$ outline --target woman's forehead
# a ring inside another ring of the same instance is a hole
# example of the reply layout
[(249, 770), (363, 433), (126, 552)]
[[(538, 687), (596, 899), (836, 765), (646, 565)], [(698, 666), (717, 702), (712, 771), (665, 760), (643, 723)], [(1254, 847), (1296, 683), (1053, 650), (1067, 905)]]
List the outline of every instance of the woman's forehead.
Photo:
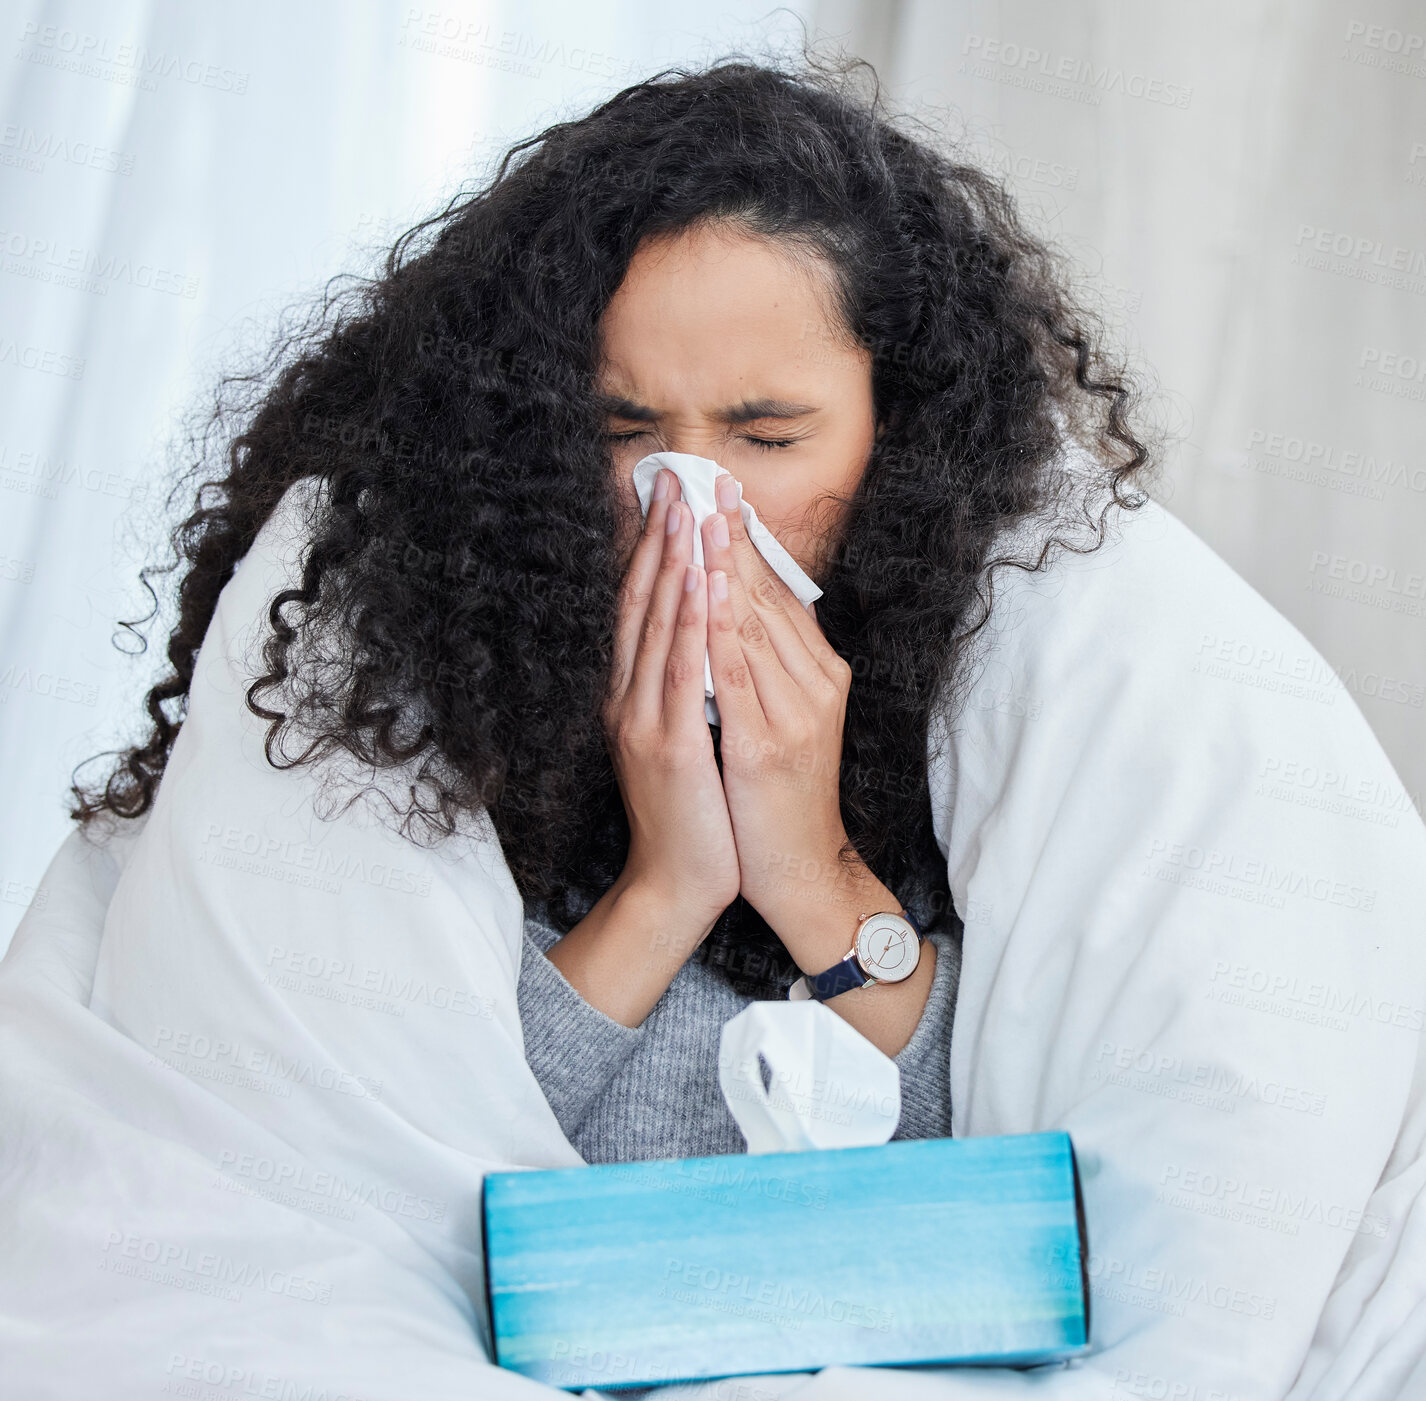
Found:
[(710, 337), (751, 338), (787, 350), (810, 338), (824, 344), (835, 323), (831, 270), (818, 259), (762, 239), (718, 228), (698, 229), (641, 243), (601, 320), (601, 337), (613, 351), (628, 352), (636, 342), (669, 350), (711, 349)]
[(827, 281), (764, 240), (719, 233), (692, 233), (639, 248), (601, 323), (599, 383), (602, 392), (659, 409), (664, 403), (697, 404), (700, 411), (715, 412), (752, 399), (814, 402), (834, 390), (844, 376), (866, 375), (865, 353), (847, 342), (839, 327), (829, 323), (830, 297)]

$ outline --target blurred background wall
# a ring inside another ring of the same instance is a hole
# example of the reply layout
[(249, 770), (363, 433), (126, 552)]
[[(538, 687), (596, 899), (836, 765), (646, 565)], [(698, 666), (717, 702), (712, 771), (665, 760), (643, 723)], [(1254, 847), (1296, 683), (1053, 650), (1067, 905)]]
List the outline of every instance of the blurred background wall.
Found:
[[(668, 65), (704, 62), (736, 48), (760, 57), (799, 50), (804, 35), (871, 60), (896, 107), (1004, 176), (1033, 226), (1063, 249), (1119, 342), (1150, 374), (1157, 419), (1174, 433), (1160, 498), (1302, 630), (1372, 723), (1417, 807), (1426, 784), (1426, 10), (1404, 0), (1211, 0), (1202, 4), (1029, 0), (1014, 5), (926, 0), (798, 0), (776, 7), (739, 0), (440, 0), (440, 4), (293, 0), (19, 3), (0, 18), (0, 654), (0, 950), (69, 825), (64, 813), (73, 765), (138, 734), (139, 699), (161, 666), (164, 626), (140, 661), (114, 622), (150, 611), (137, 570), (165, 557), (166, 525), (188, 505), (162, 499), (185, 423), (206, 409), (219, 376), (264, 352), (285, 307), (304, 308), (335, 272), (369, 273), (393, 237), (490, 167), (508, 145)], [(1231, 637), (1204, 637), (1201, 656), (1229, 683), (1280, 688), (1327, 706), (1323, 668), (1309, 656), (1249, 656)], [(1402, 798), (1358, 791), (1353, 775), (1298, 773), (1290, 800), (1334, 805), (1365, 822), (1394, 823)]]

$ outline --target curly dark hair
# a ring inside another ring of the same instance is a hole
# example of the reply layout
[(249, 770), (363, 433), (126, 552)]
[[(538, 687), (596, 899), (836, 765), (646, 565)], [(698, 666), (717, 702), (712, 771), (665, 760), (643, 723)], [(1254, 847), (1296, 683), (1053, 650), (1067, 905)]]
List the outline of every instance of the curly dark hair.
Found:
[[(487, 810), (518, 888), (562, 932), (582, 918), (623, 869), (630, 833), (598, 718), (611, 674), (621, 566), (615, 543), (620, 507), (595, 387), (599, 321), (642, 240), (719, 221), (827, 261), (845, 330), (869, 351), (879, 436), (824, 569), (816, 621), (852, 668), (839, 792), (851, 852), (931, 926), (956, 920), (931, 822), (926, 749), (932, 708), (965, 699), (969, 644), (991, 614), (995, 568), (1044, 569), (1061, 548), (1086, 553), (1102, 544), (1110, 510), (1138, 508), (1155, 457), (1128, 424), (1142, 392), (1102, 347), (1107, 333), (1048, 244), (1027, 232), (1006, 189), (972, 160), (907, 131), (861, 60), (819, 60), (805, 52), (797, 63), (725, 57), (701, 69), (668, 69), (511, 148), (488, 181), (400, 236), (377, 276), (325, 295), (304, 324), (284, 332), (260, 369), (226, 377), (175, 495), (200, 476), (191, 513), (171, 533), (174, 562), (139, 574), (158, 608), (149, 577), (185, 564), (165, 676), (147, 692), (148, 737), (118, 755), (101, 790), (72, 784), (74, 820), (141, 816), (151, 805), (185, 712), (196, 657), (225, 584), (288, 486), (314, 474), (326, 483), (299, 583), (271, 599), (263, 674), (247, 689), (248, 708), (268, 722), (267, 760), (281, 768), (345, 751), (364, 764), (413, 777), (400, 831), (413, 842), (450, 836), (463, 816)], [(696, 952), (747, 996), (780, 996), (799, 970), (770, 926), (739, 896)], [(346, 644), (306, 675), (299, 641), (334, 626)], [(304, 751), (280, 762), (283, 726), (307, 737)], [(1067, 470), (1067, 444), (1090, 469)], [(284, 709), (260, 703), (279, 687)]]

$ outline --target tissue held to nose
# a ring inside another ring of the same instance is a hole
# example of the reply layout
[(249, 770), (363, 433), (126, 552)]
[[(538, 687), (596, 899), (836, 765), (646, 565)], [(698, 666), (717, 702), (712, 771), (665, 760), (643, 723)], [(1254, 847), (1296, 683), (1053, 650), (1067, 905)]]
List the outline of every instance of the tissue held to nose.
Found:
[[(651, 502), (654, 480), (661, 468), (666, 468), (678, 477), (684, 502), (693, 514), (693, 563), (704, 566), (701, 527), (708, 516), (718, 511), (715, 491), (718, 478), (728, 473), (713, 460), (696, 455), (671, 452), (656, 452), (641, 459), (631, 471), (642, 514), (646, 519)], [(821, 597), (822, 591), (802, 569), (787, 550), (759, 520), (751, 504), (740, 498), (739, 509), (751, 542), (771, 567), (804, 605)], [(710, 658), (705, 649), (705, 714), (710, 724), (721, 724), (715, 700)]]

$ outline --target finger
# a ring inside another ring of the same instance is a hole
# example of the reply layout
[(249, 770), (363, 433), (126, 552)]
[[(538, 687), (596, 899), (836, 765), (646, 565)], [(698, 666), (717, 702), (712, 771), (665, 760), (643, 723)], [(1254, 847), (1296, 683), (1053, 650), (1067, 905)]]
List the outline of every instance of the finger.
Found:
[(707, 645), (724, 736), (733, 731), (749, 734), (758, 733), (766, 723), (766, 715), (745, 656), (733, 609), (727, 571), (709, 566), (707, 572)]
[(667, 485), (664, 499), (651, 499), (649, 509), (621, 588), (615, 636), (611, 691), (611, 699), (615, 705), (621, 703), (630, 686), (639, 637), (663, 550), (664, 527), (669, 504), (681, 498), (680, 485), (675, 475), (662, 467), (655, 479), (655, 491), (661, 478)]
[[(816, 621), (815, 603), (802, 604), (788, 584), (774, 570), (754, 544), (743, 520), (740, 505), (734, 504), (725, 511), (720, 505), (719, 512), (727, 518), (732, 555), (744, 584), (744, 590), (754, 604), (765, 604), (770, 610), (775, 600), (807, 650), (830, 679), (837, 680), (841, 660)], [(788, 636), (779, 629), (773, 632), (774, 642), (789, 671), (793, 671), (790, 659), (784, 655), (779, 640)], [(752, 580), (767, 580), (754, 589)]]
[[(727, 492), (729, 502), (726, 506), (720, 501), (716, 502), (717, 508), (727, 521), (731, 546), (740, 562), (755, 562), (773, 582), (778, 597), (790, 616), (799, 620), (805, 620), (809, 614), (815, 619), (814, 603), (803, 604), (794, 591), (772, 567), (753, 541), (743, 517), (741, 506), (742, 499), (741, 486), (734, 481), (735, 491)], [(812, 629), (799, 626), (801, 634), (810, 646), (820, 635), (820, 629)]]
[(681, 598), (679, 602), (676, 624), (665, 670), (664, 718), (667, 728), (695, 735), (706, 729), (705, 712), (704, 660), (707, 646), (707, 602), (704, 570), (690, 563), (684, 566)]
[(670, 501), (665, 520), (664, 544), (636, 648), (632, 676), (625, 703), (628, 713), (637, 720), (649, 724), (657, 724), (662, 716), (665, 675), (683, 589), (684, 567), (692, 561), (692, 512), (679, 501)]
[[(705, 522), (703, 540), (706, 568), (725, 571), (734, 615), (739, 625), (738, 637), (765, 709), (797, 704), (799, 694), (829, 679), (783, 604), (779, 590), (783, 590), (807, 625), (811, 624), (795, 598), (748, 539), (737, 506), (733, 509), (747, 554), (736, 550), (729, 514), (721, 508)], [(719, 525), (728, 526), (727, 543), (719, 544)]]

